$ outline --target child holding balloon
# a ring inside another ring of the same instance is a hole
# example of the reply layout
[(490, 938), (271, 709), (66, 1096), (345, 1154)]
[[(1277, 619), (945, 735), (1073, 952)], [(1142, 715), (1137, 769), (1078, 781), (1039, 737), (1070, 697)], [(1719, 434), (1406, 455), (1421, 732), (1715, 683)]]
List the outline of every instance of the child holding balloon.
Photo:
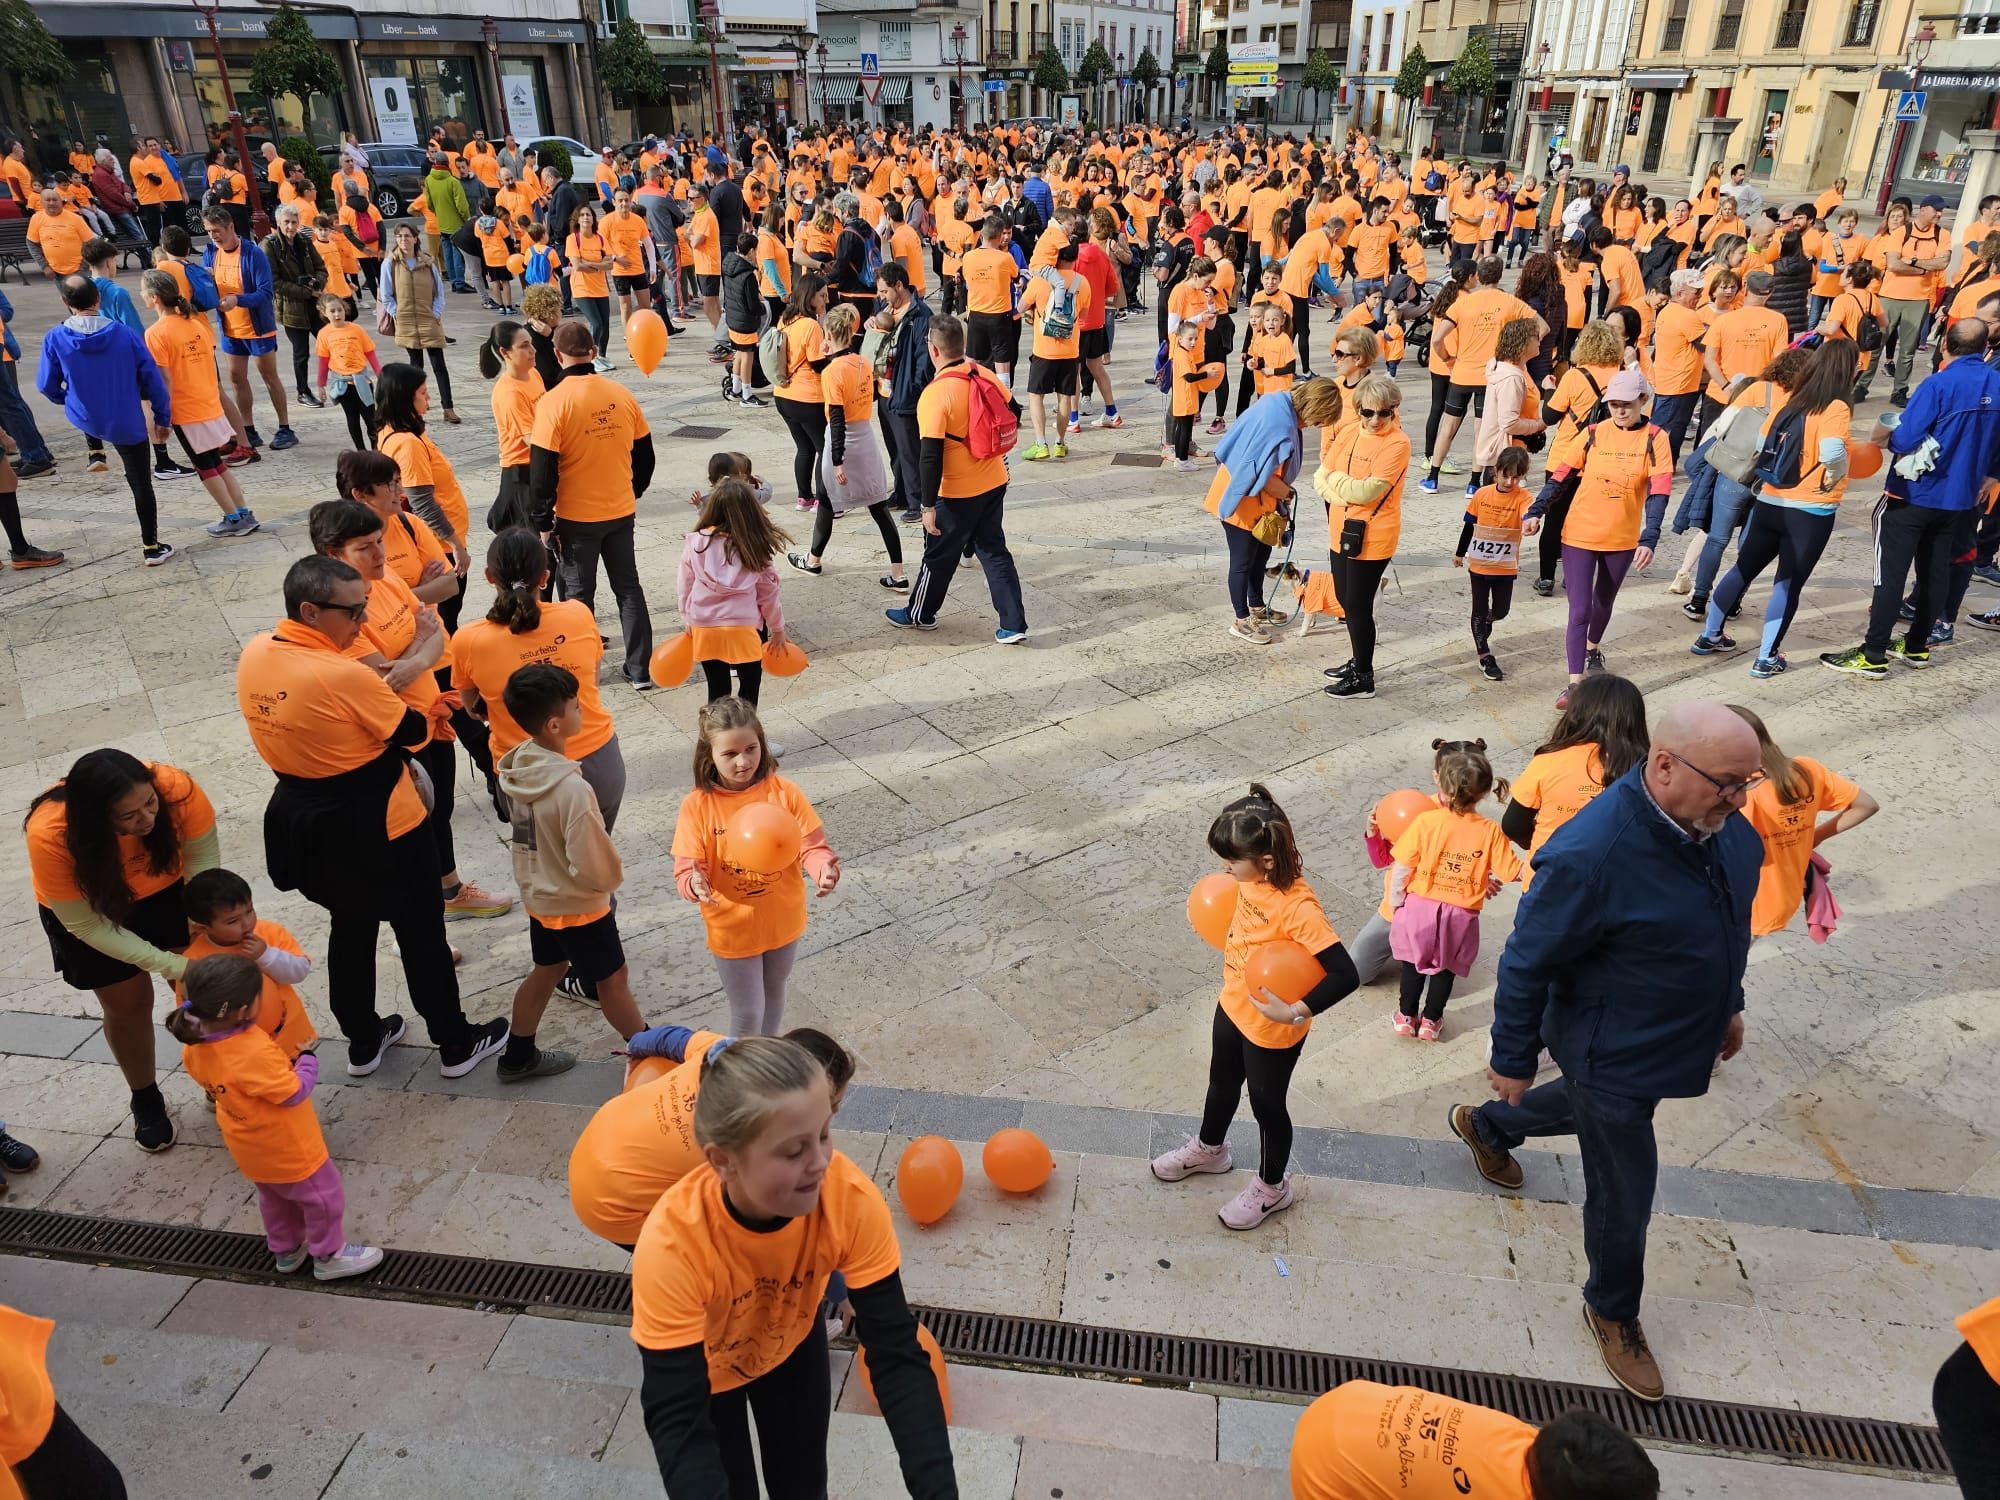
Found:
[(565, 1072), (577, 1061), (573, 1053), (537, 1048), (534, 1035), (551, 996), (566, 973), (591, 986), (608, 1022), (626, 1039), (643, 1029), (617, 927), (612, 895), (622, 883), (622, 863), (612, 843), (594, 791), (565, 746), (583, 728), (578, 679), (567, 669), (548, 661), (519, 667), (506, 679), (502, 703), (509, 717), (530, 736), (503, 755), (496, 769), (511, 814), (514, 873), (528, 920), (532, 968), (514, 996), (507, 1047), (496, 1068), (501, 1082), (510, 1082)]
[(780, 581), (773, 565), (789, 538), (758, 505), (751, 485), (733, 476), (717, 483), (703, 504), (694, 530), (686, 535), (679, 567), (678, 605), (694, 654), (707, 680), (711, 703), (731, 695), (731, 671), (735, 671), (735, 694), (754, 706), (759, 696), (766, 643), (759, 635), (760, 626), (768, 632), (770, 647), (782, 652), (785, 642), (784, 618), (778, 600)]
[[(1214, 1016), (1208, 1089), (1199, 1133), (1151, 1162), (1152, 1173), (1162, 1181), (1179, 1181), (1195, 1173), (1227, 1173), (1233, 1165), (1226, 1134), (1246, 1085), (1260, 1133), (1260, 1164), (1257, 1174), (1218, 1214), (1229, 1229), (1250, 1230), (1295, 1201), (1287, 1173), (1293, 1135), (1286, 1094), (1312, 1019), (1357, 988), (1356, 971), (1304, 876), (1291, 824), (1264, 786), (1252, 783), (1248, 795), (1226, 806), (1212, 824), (1207, 841), (1235, 885), (1232, 901), (1217, 899), (1220, 883), (1213, 875), (1190, 897), (1190, 912), (1204, 938), (1224, 953), (1223, 984)], [(1226, 926), (1214, 920), (1227, 911)]]
[(1455, 978), (1467, 975), (1478, 950), (1478, 918), (1485, 901), (1522, 874), (1523, 865), (1499, 825), (1474, 810), (1489, 793), (1505, 802), (1507, 785), (1497, 780), (1480, 740), (1439, 753), (1434, 772), (1440, 805), (1414, 818), (1393, 845), (1391, 950), (1402, 966), (1400, 1006), (1392, 1021), (1396, 1033), (1428, 1042), (1442, 1039), (1442, 1016)]
[(821, 898), (833, 892), (841, 870), (816, 813), (800, 788), (778, 774), (754, 705), (737, 696), (712, 700), (701, 712), (693, 764), (694, 786), (681, 803), (672, 844), (676, 885), (685, 899), (698, 905), (729, 1006), (731, 1032), (740, 1036), (775, 1034), (782, 1019), (788, 982), (807, 921), (801, 868)]

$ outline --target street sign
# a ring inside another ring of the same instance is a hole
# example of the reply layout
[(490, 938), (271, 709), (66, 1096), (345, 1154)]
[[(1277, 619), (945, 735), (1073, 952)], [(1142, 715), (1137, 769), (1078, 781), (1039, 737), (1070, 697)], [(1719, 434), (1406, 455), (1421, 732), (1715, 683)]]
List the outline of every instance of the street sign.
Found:
[(1259, 86), (1244, 88), (1240, 92), (1241, 97), (1255, 99), (1266, 99), (1276, 97), (1279, 89), (1275, 86)]
[(989, 79), (984, 82), (984, 93), (1000, 93), (1005, 91), (1007, 85), (1003, 80), (995, 79)]
[(860, 56), (860, 73), (864, 78), (880, 75), (879, 54), (871, 52), (862, 52)]
[(1927, 96), (1926, 91), (1904, 91), (1900, 93), (1895, 117), (1898, 122), (1919, 122), (1924, 116)]
[(1278, 63), (1280, 55), (1278, 42), (1272, 41), (1252, 43), (1246, 42), (1229, 44), (1227, 54), (1230, 62), (1259, 62), (1274, 66)]

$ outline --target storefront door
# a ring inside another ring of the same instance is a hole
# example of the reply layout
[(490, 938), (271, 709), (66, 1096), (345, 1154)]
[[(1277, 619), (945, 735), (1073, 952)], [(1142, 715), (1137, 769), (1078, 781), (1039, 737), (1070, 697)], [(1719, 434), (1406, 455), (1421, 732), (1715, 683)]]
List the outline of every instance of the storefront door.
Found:
[(1673, 94), (1662, 91), (1652, 91), (1652, 111), (1643, 148), (1642, 170), (1647, 173), (1655, 172), (1660, 166), (1671, 113)]
[(1751, 166), (1751, 176), (1759, 178), (1768, 178), (1772, 173), (1778, 153), (1788, 107), (1789, 91), (1776, 90), (1765, 93), (1763, 109), (1759, 117), (1760, 124), (1756, 155)]

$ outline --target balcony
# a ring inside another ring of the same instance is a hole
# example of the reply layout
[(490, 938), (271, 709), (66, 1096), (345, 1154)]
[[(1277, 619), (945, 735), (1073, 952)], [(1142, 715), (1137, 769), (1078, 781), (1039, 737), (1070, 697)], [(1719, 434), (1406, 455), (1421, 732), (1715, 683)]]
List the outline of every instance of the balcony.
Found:
[(1686, 25), (1686, 15), (1669, 15), (1664, 24), (1661, 41), (1661, 51), (1667, 53), (1676, 53), (1681, 51), (1684, 45)]
[(1742, 17), (1740, 13), (1726, 13), (1718, 19), (1713, 50), (1718, 51), (1734, 51), (1738, 44), (1741, 30)]
[(1775, 46), (1782, 49), (1796, 47), (1800, 44), (1805, 30), (1806, 16), (1804, 8), (1788, 10), (1780, 16), (1775, 42)]
[(1527, 40), (1527, 26), (1520, 24), (1483, 24), (1468, 27), (1467, 37), (1477, 34), (1485, 37), (1496, 75), (1503, 77), (1518, 75), (1525, 57)]
[(988, 33), (987, 57), (993, 61), (1003, 62), (1013, 60), (1016, 55), (1015, 50), (1016, 32), (993, 30)]
[(1868, 47), (1873, 41), (1879, 10), (1878, 0), (1855, 0), (1848, 16), (1841, 43), (1843, 47)]

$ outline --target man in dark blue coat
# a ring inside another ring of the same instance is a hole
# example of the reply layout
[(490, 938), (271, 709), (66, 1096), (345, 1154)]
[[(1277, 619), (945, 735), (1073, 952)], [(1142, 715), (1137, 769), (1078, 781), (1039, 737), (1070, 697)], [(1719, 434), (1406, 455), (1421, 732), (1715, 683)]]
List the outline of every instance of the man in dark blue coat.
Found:
[[(1743, 979), (1763, 851), (1760, 837), (1739, 812), (1749, 791), (1764, 779), (1756, 735), (1720, 702), (1698, 701), (1674, 707), (1655, 727), (1647, 757), (1564, 825), (1543, 848), (1499, 965), (1488, 1073), (1496, 1101), (1454, 1107), (1448, 1120), (1488, 1182), (1519, 1189), (1524, 1172), (1511, 1153), (1529, 1137), (1575, 1134), (1585, 1175), (1584, 1238), (1590, 1273), (1583, 1290), (1585, 1321), (1614, 1380), (1643, 1401), (1661, 1400), (1665, 1384), (1639, 1324), (1646, 1239), (1658, 1168), (1653, 1119), (1659, 1100), (1705, 1095), (1716, 1061), (1735, 1055), (1743, 1043)], [(1546, 1042), (1563, 1076), (1532, 1087), (1539, 1049)]]

